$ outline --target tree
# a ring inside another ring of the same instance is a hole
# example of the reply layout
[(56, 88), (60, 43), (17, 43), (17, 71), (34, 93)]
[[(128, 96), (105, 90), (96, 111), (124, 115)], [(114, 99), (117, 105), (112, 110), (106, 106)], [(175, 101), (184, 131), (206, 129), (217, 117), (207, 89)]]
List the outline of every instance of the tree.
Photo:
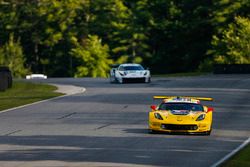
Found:
[(234, 22), (235, 15), (236, 16), (249, 17), (250, 15), (249, 11), (250, 9), (250, 5), (249, 0), (237, 0), (233, 1), (225, 0), (215, 0), (217, 1), (213, 1), (213, 5), (211, 13), (212, 15), (211, 23), (214, 27), (215, 28), (215, 32), (213, 33), (222, 33), (222, 32), (230, 23)]
[(144, 57), (151, 56), (149, 52), (149, 47), (147, 43), (148, 38), (147, 33), (149, 26), (147, 26), (148, 19), (147, 18), (147, 11), (144, 10), (146, 5), (146, 0), (133, 1), (115, 0), (104, 1), (102, 0), (96, 0), (91, 2), (90, 6), (90, 10), (92, 14), (89, 24), (89, 30), (90, 34), (95, 34), (101, 37), (105, 43), (109, 45), (111, 57), (117, 62), (115, 63), (134, 62), (141, 63)]
[(149, 40), (152, 51), (153, 57), (151, 60), (151, 65), (156, 73), (164, 73), (183, 72), (192, 71), (196, 70), (202, 60), (205, 58), (206, 52), (209, 47), (212, 34), (212, 27), (210, 21), (210, 16), (212, 4), (210, 0), (201, 1), (193, 0), (181, 0), (177, 1), (171, 0), (159, 0), (155, 1), (148, 1), (148, 8), (152, 16), (150, 21), (151, 25)]
[[(213, 35), (221, 39), (224, 31), (234, 20), (234, 16), (240, 16), (244, 18), (250, 18), (250, 5), (249, 0), (237, 0), (233, 1), (225, 0), (219, 0), (215, 1), (207, 0), (200, 1), (194, 0), (159, 0), (155, 1), (149, 0), (46, 0), (0, 0), (0, 47), (8, 43), (10, 34), (12, 33), (19, 38), (20, 45), (23, 46), (23, 50), (26, 66), (33, 72), (39, 72), (44, 73), (51, 77), (55, 76), (59, 77), (72, 76), (77, 72), (79, 65), (83, 63), (82, 59), (68, 53), (78, 47), (85, 47), (86, 43), (89, 39), (88, 35), (98, 36), (102, 41), (109, 48), (108, 53), (113, 61), (117, 63), (132, 62), (140, 63), (151, 68), (152, 72), (157, 73), (166, 73), (195, 71), (199, 66), (208, 64), (213, 58), (210, 51), (212, 47), (211, 42)], [(75, 45), (75, 41), (80, 41), (79, 46)], [(93, 75), (88, 73), (89, 76)]]
[(75, 70), (73, 64), (74, 60), (68, 53), (73, 46), (71, 42), (71, 38), (79, 38), (84, 35), (87, 36), (86, 32), (86, 28), (84, 24), (85, 20), (84, 15), (86, 6), (88, 5), (87, 0), (57, 0), (53, 1), (49, 0), (5, 0), (6, 3), (2, 4), (0, 1), (0, 45), (6, 43), (8, 40), (9, 33), (13, 33), (20, 38), (20, 42), (22, 45), (26, 60), (26, 64), (34, 73), (44, 73), (50, 76), (72, 76)]
[(214, 36), (213, 39), (212, 44), (214, 47), (213, 53), (214, 57), (214, 61), (217, 63), (230, 64), (239, 64), (250, 63), (250, 19), (238, 16), (239, 17), (235, 17), (235, 21), (234, 23), (230, 23), (226, 29), (222, 32), (221, 36)]
[[(82, 6), (85, 1), (73, 0), (58, 0), (54, 1), (46, 0), (41, 0), (37, 3), (26, 2), (30, 5), (30, 7), (22, 6), (19, 13), (20, 18), (24, 17), (26, 20), (21, 22), (24, 32), (23, 30), (22, 36), (27, 36), (25, 35), (30, 34), (30, 38), (22, 38), (22, 41), (29, 46), (25, 51), (29, 53), (27, 56), (29, 64), (30, 64), (33, 71), (45, 73), (50, 76), (68, 76), (73, 75), (74, 71), (73, 66), (73, 59), (68, 53), (72, 47), (71, 38), (74, 38), (78, 36), (78, 31), (80, 31), (78, 25), (82, 23), (82, 21), (80, 15), (82, 11)], [(27, 28), (30, 23), (32, 26)], [(33, 23), (29, 22), (33, 20)]]
[(125, 30), (126, 36), (123, 40), (127, 47), (127, 52), (128, 60), (129, 62), (140, 63), (145, 63), (147, 59), (151, 59), (152, 55), (149, 44), (149, 35), (151, 14), (149, 13), (148, 6), (148, 0), (128, 0), (124, 1), (124, 3), (127, 7), (129, 10), (130, 14), (127, 20), (128, 25)]
[(81, 63), (77, 68), (77, 72), (75, 73), (75, 77), (82, 77), (86, 76), (93, 77), (107, 77), (110, 66), (113, 62), (109, 57), (109, 49), (107, 45), (102, 45), (101, 39), (97, 38), (99, 37), (95, 35), (89, 35), (87, 39), (83, 39), (82, 43), (80, 45), (76, 40), (75, 43), (76, 47), (71, 50), (70, 54), (75, 57), (78, 58)]
[(24, 63), (25, 61), (22, 48), (19, 40), (17, 41), (14, 40), (14, 36), (12, 33), (9, 38), (9, 40), (4, 46), (0, 48), (0, 64), (6, 66), (8, 66), (12, 72), (12, 75), (15, 77), (22, 77), (28, 73), (28, 70), (24, 67)]

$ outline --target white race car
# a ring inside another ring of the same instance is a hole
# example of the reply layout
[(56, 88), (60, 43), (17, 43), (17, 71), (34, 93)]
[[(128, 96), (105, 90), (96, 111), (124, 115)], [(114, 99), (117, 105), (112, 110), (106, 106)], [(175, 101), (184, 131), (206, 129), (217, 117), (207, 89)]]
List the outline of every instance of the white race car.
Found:
[(113, 65), (112, 69), (110, 71), (110, 82), (112, 83), (117, 82), (121, 83), (130, 82), (143, 82), (148, 83), (151, 81), (151, 77), (150, 72), (149, 70), (145, 70), (140, 64), (121, 64), (119, 65)]
[(47, 79), (47, 76), (43, 74), (33, 74), (29, 75), (26, 75), (26, 79)]

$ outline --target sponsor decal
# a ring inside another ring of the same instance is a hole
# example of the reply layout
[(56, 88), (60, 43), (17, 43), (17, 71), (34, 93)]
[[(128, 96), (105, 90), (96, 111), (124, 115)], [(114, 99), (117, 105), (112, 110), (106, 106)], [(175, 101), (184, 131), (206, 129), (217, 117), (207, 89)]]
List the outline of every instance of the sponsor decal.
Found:
[(190, 111), (186, 110), (171, 110), (171, 113), (175, 115), (188, 115)]

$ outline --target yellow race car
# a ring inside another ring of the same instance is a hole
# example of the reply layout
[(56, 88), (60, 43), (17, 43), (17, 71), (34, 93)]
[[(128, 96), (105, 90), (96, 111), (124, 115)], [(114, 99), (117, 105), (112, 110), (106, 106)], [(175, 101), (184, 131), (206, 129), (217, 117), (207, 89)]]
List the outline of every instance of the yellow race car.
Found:
[(205, 106), (200, 103), (201, 100), (208, 101), (212, 101), (212, 98), (201, 97), (171, 96), (154, 96), (154, 99), (163, 99), (162, 103), (158, 106), (154, 105), (151, 106), (152, 111), (149, 114), (149, 133), (162, 132), (197, 133), (201, 134), (210, 135), (212, 128), (212, 118), (213, 108)]

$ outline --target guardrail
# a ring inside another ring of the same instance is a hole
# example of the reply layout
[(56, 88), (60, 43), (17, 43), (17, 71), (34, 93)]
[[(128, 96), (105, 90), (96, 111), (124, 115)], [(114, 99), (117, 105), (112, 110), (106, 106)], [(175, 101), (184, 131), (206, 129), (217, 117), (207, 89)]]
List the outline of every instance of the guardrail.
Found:
[(8, 67), (6, 67), (0, 66), (0, 91), (5, 91), (7, 89), (12, 87), (12, 76), (11, 72)]
[(250, 64), (215, 64), (214, 67), (213, 73), (216, 74), (250, 74)]

